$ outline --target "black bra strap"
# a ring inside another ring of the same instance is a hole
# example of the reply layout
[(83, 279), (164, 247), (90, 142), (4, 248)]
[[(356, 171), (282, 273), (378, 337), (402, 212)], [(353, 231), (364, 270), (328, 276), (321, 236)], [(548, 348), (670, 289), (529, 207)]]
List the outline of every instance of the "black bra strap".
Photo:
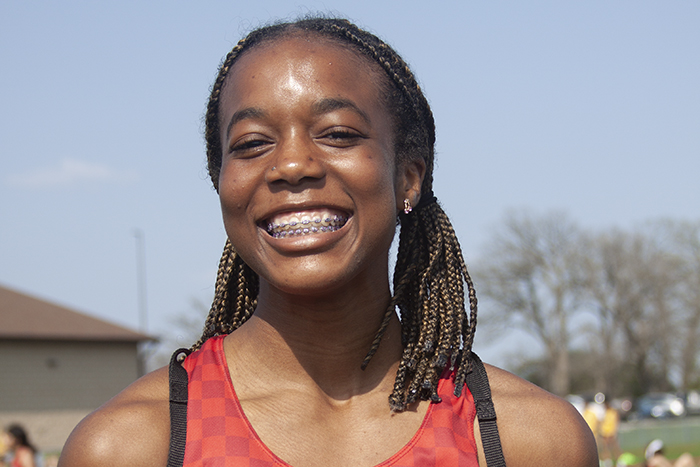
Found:
[(167, 467), (182, 467), (184, 459), (187, 425), (188, 381), (188, 375), (186, 370), (182, 367), (182, 363), (186, 357), (191, 352), (187, 349), (181, 348), (174, 352), (170, 360), (169, 369), (170, 431), (170, 441)]
[(496, 414), (491, 395), (491, 392), (486, 371), (482, 362), (476, 354), (471, 353), (472, 370), (467, 374), (466, 381), (467, 385), (474, 398), (477, 415), (482, 442), (488, 467), (505, 467), (506, 465), (502, 450), (501, 442), (498, 430)]

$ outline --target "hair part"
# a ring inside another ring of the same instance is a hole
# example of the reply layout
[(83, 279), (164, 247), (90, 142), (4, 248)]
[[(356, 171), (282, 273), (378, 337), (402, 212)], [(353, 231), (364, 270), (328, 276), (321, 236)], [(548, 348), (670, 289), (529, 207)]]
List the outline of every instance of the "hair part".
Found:
[[(422, 159), (426, 167), (418, 207), (409, 214), (398, 214), (401, 227), (398, 254), (394, 276), (394, 294), (380, 324), (375, 338), (362, 365), (366, 367), (377, 350), (393, 314), (400, 311), (402, 339), (404, 350), (389, 403), (392, 410), (400, 411), (419, 399), (438, 402), (437, 385), (442, 372), (448, 365), (455, 370), (456, 395), (460, 395), (470, 365), (469, 360), (476, 325), (477, 301), (472, 281), (467, 271), (459, 244), (448, 217), (434, 198), (432, 190), (434, 160), (435, 124), (429, 105), (408, 65), (391, 47), (374, 35), (343, 19), (307, 18), (291, 23), (278, 23), (255, 30), (239, 42), (224, 59), (212, 88), (205, 117), (205, 132), (209, 174), (217, 192), (223, 153), (220, 131), (220, 100), (229, 72), (241, 56), (261, 45), (305, 34), (316, 35), (355, 52), (380, 68), (386, 77), (378, 85), (390, 91), (385, 93), (388, 113), (394, 116), (395, 150), (398, 165), (407, 161)], [(257, 302), (259, 277), (237, 254), (231, 243), (227, 240), (217, 274), (214, 300), (201, 337), (192, 349), (197, 349), (210, 337), (227, 334), (235, 330), (254, 313)], [(465, 310), (465, 283), (467, 291), (470, 313)]]

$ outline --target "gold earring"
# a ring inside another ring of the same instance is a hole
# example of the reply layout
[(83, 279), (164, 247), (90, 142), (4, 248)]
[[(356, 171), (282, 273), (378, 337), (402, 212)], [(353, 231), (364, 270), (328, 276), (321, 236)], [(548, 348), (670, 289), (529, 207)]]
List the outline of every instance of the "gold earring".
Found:
[(409, 214), (412, 210), (412, 207), (410, 202), (406, 197), (404, 200), (404, 212), (405, 214)]

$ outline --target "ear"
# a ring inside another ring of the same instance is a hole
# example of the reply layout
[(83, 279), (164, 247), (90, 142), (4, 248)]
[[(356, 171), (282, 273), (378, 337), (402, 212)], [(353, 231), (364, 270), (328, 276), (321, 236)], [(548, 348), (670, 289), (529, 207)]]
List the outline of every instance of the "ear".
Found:
[(408, 199), (412, 207), (416, 206), (420, 200), (421, 192), (421, 186), (425, 175), (426, 167), (425, 163), (422, 158), (416, 158), (415, 160), (407, 161), (400, 166), (398, 176), (396, 187), (397, 187), (396, 193), (397, 211), (404, 210), (404, 199)]

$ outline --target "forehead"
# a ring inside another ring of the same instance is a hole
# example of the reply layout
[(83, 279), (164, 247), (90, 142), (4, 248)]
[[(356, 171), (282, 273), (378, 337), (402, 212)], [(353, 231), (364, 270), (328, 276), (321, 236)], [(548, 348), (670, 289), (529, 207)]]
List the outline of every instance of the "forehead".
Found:
[(252, 49), (245, 51), (235, 63), (229, 73), (222, 91), (222, 104), (227, 105), (263, 95), (284, 99), (286, 89), (288, 95), (295, 91), (307, 94), (335, 94), (352, 100), (367, 101), (383, 107), (381, 85), (385, 79), (379, 66), (358, 51), (317, 35), (306, 35), (280, 38), (257, 45)]

